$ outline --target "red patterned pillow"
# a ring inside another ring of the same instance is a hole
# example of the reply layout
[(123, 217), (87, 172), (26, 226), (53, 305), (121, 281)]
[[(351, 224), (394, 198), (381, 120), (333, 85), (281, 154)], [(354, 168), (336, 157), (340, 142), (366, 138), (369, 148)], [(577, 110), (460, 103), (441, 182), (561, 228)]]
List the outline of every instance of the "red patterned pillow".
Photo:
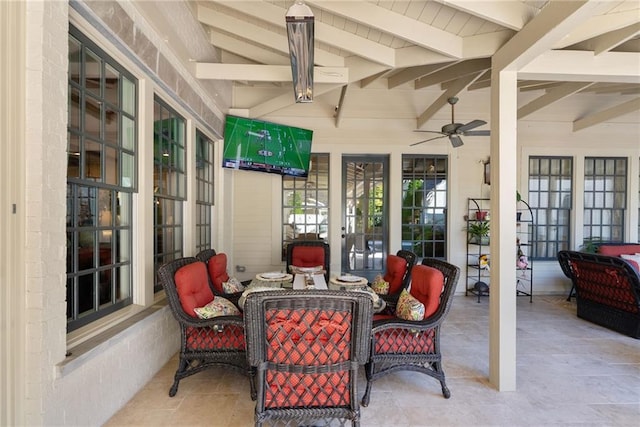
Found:
[(188, 314), (193, 317), (197, 317), (194, 309), (205, 305), (212, 301), (214, 296), (209, 286), (206, 265), (202, 262), (194, 262), (182, 267), (178, 269), (174, 276), (177, 291), (182, 308)]
[(412, 283), (410, 289), (410, 293), (418, 300), (424, 304), (425, 308), (425, 319), (435, 313), (440, 303), (440, 298), (444, 285), (444, 274), (439, 270), (432, 267), (421, 265), (417, 265), (412, 271)]
[(227, 257), (225, 253), (218, 253), (209, 259), (208, 263), (208, 267), (209, 275), (214, 287), (220, 294), (224, 293), (222, 283), (229, 281), (229, 276), (227, 272)]
[(325, 253), (324, 248), (315, 246), (298, 246), (293, 249), (291, 266), (292, 265), (299, 267), (314, 267), (320, 265), (324, 265), (325, 262), (324, 257)]
[(392, 295), (400, 292), (402, 288), (402, 283), (407, 267), (407, 262), (404, 258), (394, 255), (388, 255), (387, 260), (386, 272), (383, 280), (389, 283), (389, 289), (388, 293)]

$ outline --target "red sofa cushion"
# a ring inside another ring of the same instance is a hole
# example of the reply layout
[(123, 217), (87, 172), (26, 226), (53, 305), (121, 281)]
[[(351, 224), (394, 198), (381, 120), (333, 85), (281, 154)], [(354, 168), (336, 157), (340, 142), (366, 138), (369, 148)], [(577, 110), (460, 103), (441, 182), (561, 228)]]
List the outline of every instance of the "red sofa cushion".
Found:
[(197, 319), (194, 309), (205, 305), (213, 300), (214, 296), (209, 286), (206, 265), (202, 262), (194, 262), (182, 267), (175, 272), (174, 279), (176, 284), (176, 288), (180, 301), (182, 307), (185, 313)]
[(219, 294), (224, 294), (222, 283), (229, 281), (229, 276), (227, 272), (227, 257), (225, 253), (218, 253), (210, 258), (208, 262), (208, 268), (209, 276), (214, 287)]
[(435, 268), (423, 265), (416, 265), (412, 272), (412, 283), (410, 289), (410, 293), (418, 300), (424, 304), (425, 308), (425, 319), (434, 314), (439, 306), (441, 293), (444, 287), (444, 276), (442, 272)]
[(387, 257), (386, 273), (383, 280), (389, 283), (389, 294), (398, 294), (402, 289), (402, 283), (407, 267), (407, 261), (403, 258), (392, 254)]
[[(640, 253), (640, 244), (616, 245), (608, 245), (600, 245), (598, 249), (598, 253), (603, 255), (619, 257), (623, 254), (633, 254)], [(640, 265), (633, 260), (627, 260), (636, 270), (640, 271)]]
[(297, 246), (293, 248), (291, 265), (298, 267), (313, 267), (321, 265), (324, 266), (325, 262), (324, 258), (325, 254), (324, 248), (316, 246)]
[(640, 253), (640, 244), (631, 244), (627, 245), (600, 245), (598, 249), (598, 253), (609, 256), (619, 256), (622, 254), (631, 254)]

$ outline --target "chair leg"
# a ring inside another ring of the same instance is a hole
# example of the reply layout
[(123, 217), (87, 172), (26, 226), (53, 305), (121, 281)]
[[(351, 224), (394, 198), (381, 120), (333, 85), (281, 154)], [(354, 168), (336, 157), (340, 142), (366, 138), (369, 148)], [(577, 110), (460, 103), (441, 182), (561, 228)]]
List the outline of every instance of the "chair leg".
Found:
[(178, 368), (175, 373), (174, 378), (174, 382), (169, 392), (169, 396), (172, 397), (177, 393), (178, 388), (180, 379), (181, 379), (183, 373), (187, 370), (188, 364), (187, 360), (186, 360), (181, 357)]
[(571, 298), (574, 294), (575, 289), (575, 285), (572, 285), (572, 287), (566, 300), (570, 302), (571, 300)]
[(254, 401), (258, 400), (257, 399), (256, 380), (256, 369), (252, 367), (250, 368), (249, 369), (249, 375), (251, 399)]
[(372, 386), (373, 364), (374, 363), (370, 362), (365, 364), (365, 374), (367, 382), (364, 394), (360, 404), (364, 407), (368, 407), (370, 400), (370, 394)]

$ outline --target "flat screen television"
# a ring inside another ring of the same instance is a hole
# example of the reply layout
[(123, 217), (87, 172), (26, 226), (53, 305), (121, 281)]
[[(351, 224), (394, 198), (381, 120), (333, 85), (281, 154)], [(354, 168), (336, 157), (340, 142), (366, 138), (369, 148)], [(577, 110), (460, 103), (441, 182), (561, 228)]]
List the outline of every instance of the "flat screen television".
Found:
[(302, 177), (308, 177), (313, 131), (306, 129), (273, 123), (260, 120), (227, 115), (224, 132), (223, 167), (272, 173)]

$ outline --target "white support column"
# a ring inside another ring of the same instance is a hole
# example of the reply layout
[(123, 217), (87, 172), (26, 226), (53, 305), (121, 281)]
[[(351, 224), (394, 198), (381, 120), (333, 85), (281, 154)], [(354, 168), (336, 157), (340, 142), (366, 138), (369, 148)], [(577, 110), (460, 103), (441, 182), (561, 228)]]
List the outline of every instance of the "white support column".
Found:
[(489, 381), (500, 391), (514, 391), (516, 387), (516, 273), (515, 265), (516, 253), (516, 218), (517, 112), (517, 71), (494, 71), (492, 75), (491, 98), (491, 139), (490, 154), (492, 167), (491, 174), (491, 281), (489, 325)]

